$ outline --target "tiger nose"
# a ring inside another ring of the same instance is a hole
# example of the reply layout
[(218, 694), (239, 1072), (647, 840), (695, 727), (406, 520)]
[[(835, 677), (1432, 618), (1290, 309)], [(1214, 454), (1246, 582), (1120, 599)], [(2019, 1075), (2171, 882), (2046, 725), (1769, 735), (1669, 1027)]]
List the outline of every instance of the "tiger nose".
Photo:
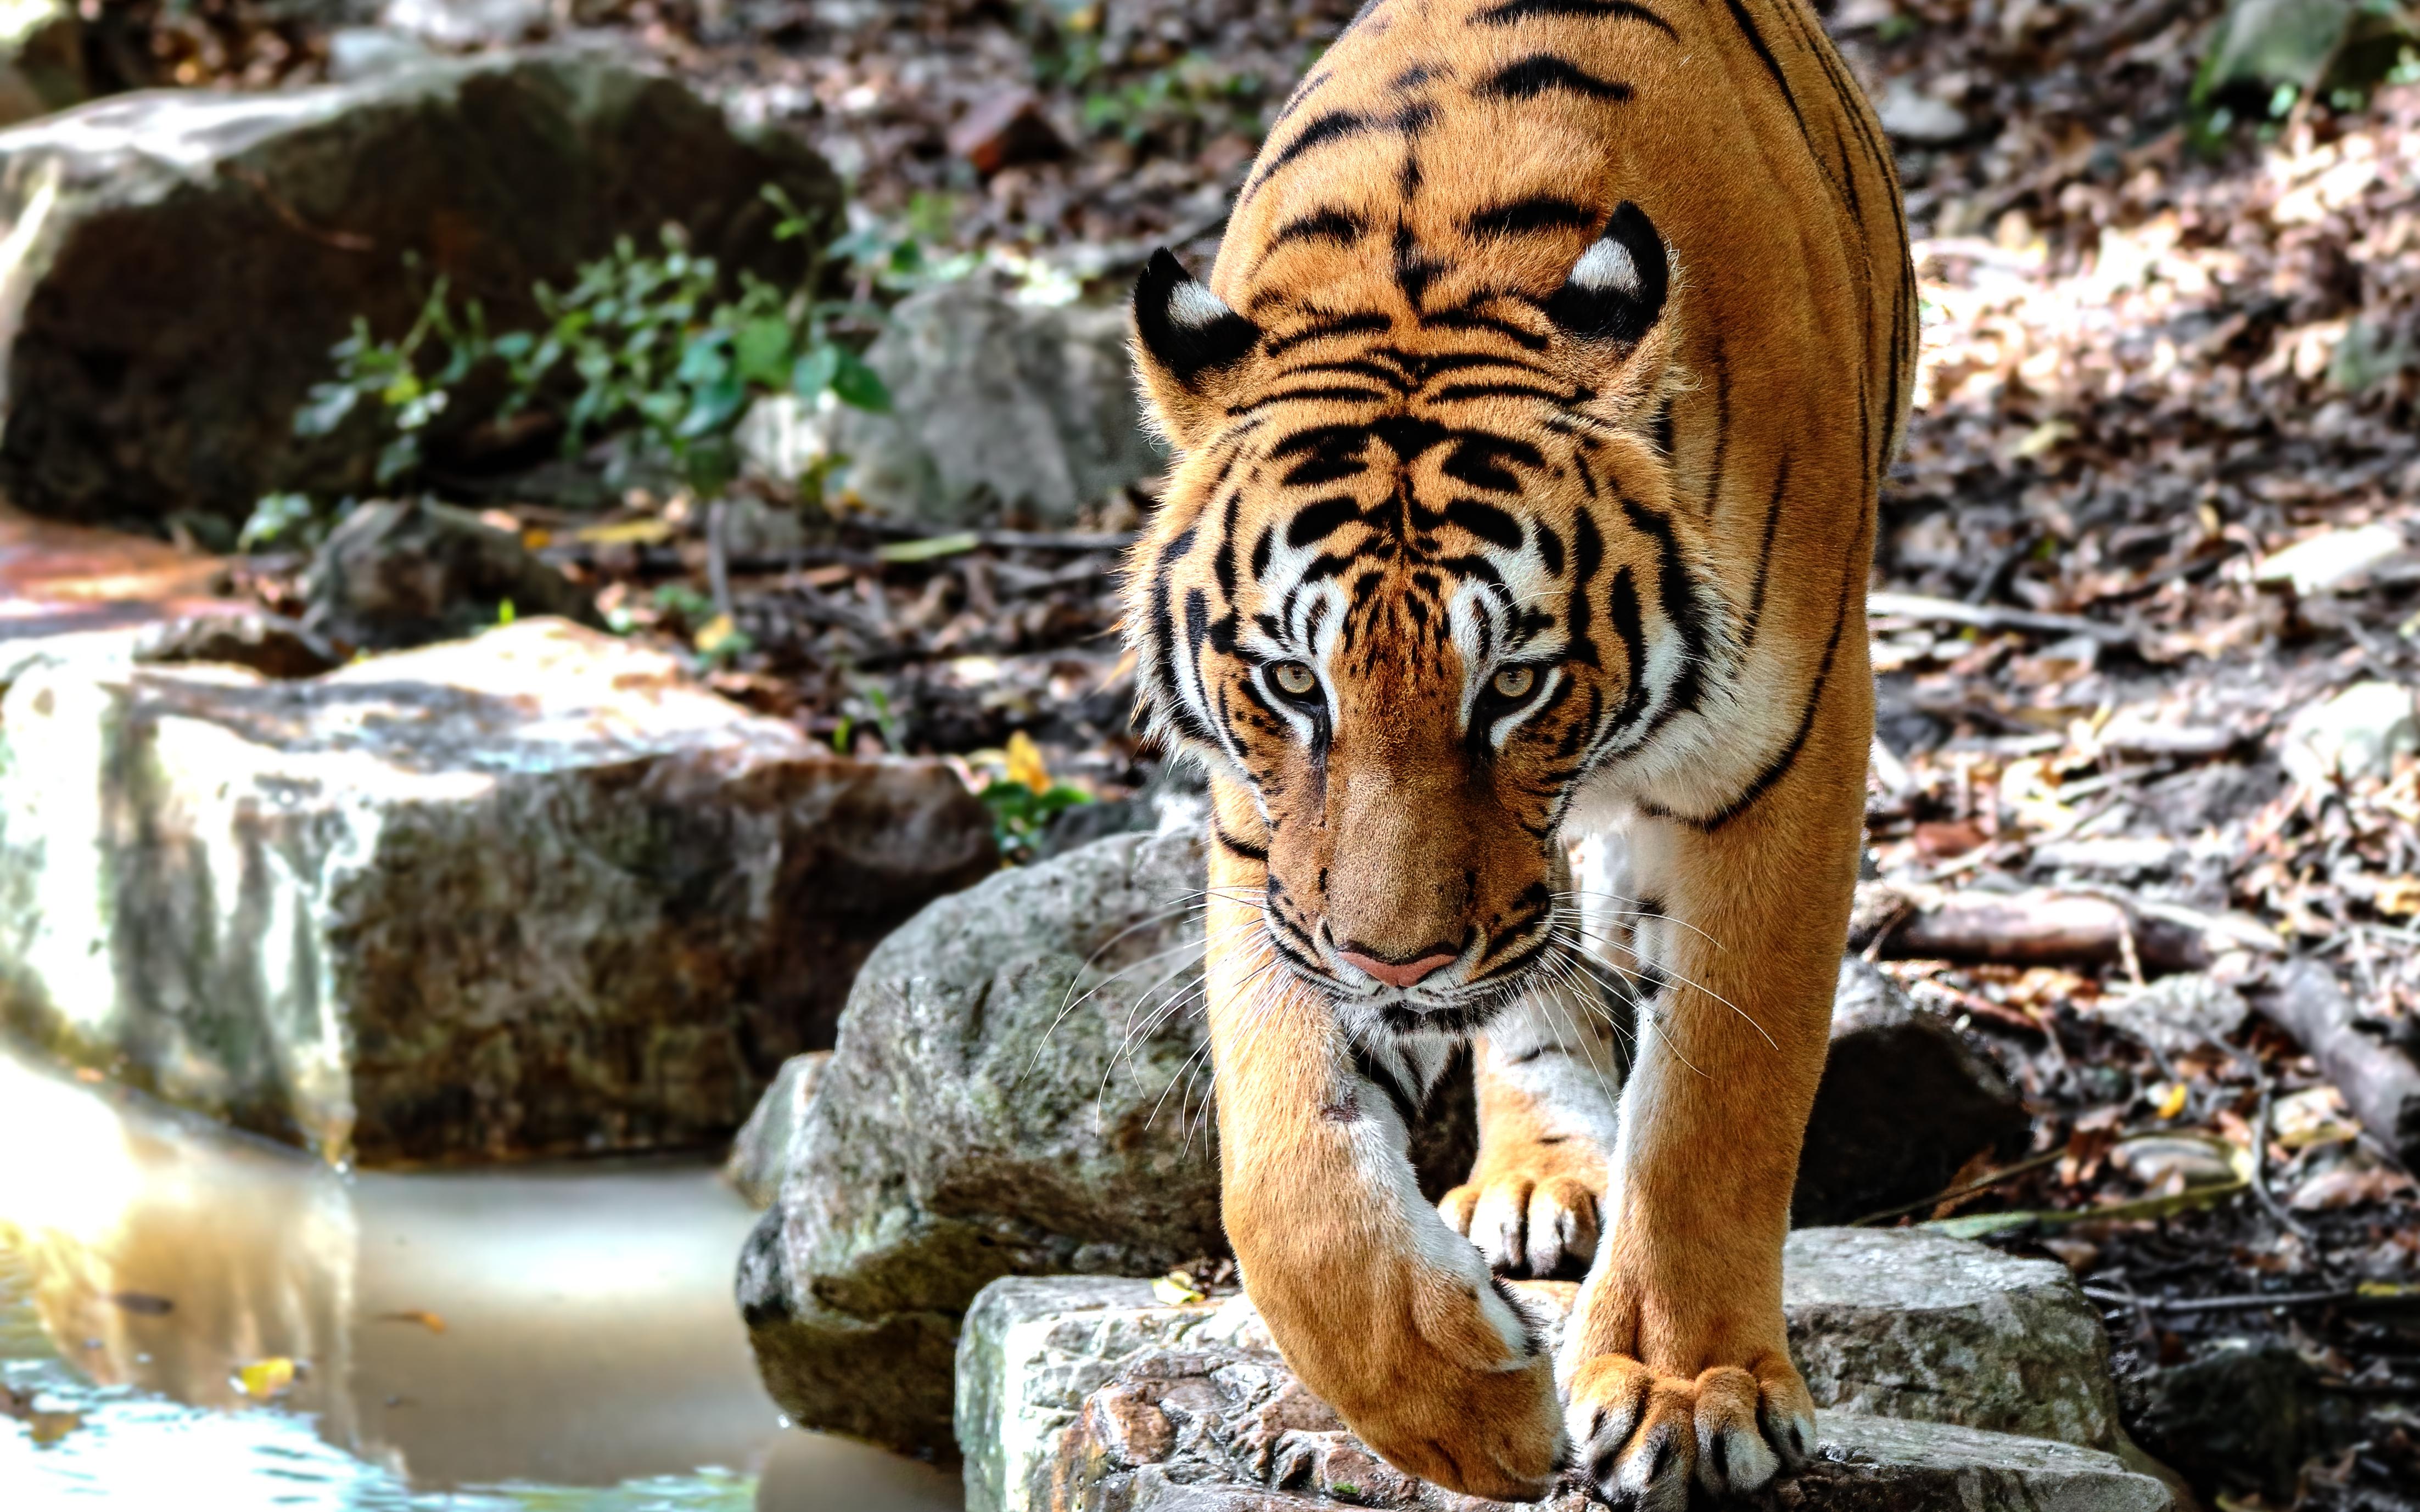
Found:
[(1401, 963), (1386, 961), (1357, 946), (1341, 947), (1338, 953), (1343, 961), (1387, 985), (1400, 989), (1409, 988), (1458, 959), (1458, 952), (1439, 944), (1430, 948), (1415, 959)]

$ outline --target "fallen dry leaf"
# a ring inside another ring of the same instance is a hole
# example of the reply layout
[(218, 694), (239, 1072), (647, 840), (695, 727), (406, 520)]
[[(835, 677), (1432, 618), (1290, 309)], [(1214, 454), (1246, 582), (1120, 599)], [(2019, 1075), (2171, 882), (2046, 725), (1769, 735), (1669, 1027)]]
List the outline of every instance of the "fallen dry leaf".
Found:
[(447, 1324), (441, 1315), (421, 1308), (378, 1314), (376, 1321), (419, 1324), (434, 1335), (443, 1335), (447, 1330)]

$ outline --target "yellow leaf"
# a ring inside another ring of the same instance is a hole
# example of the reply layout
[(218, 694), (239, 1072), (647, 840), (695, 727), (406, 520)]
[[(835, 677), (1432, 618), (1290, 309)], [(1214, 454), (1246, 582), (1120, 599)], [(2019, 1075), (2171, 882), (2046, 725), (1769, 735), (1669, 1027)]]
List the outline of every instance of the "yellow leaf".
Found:
[(1012, 733), (1006, 747), (1006, 775), (1008, 780), (1024, 786), (1037, 794), (1045, 793), (1051, 787), (1052, 781), (1044, 758), (1038, 747), (1023, 731)]
[(415, 1323), (425, 1327), (433, 1334), (442, 1335), (448, 1327), (441, 1315), (421, 1308), (378, 1314), (377, 1320), (387, 1322)]
[(522, 543), (525, 548), (533, 550), (542, 549), (551, 542), (551, 532), (546, 529), (534, 527), (524, 530)]
[(733, 639), (738, 633), (731, 616), (727, 614), (717, 614), (696, 631), (693, 637), (693, 644), (700, 653), (710, 655)]
[(639, 546), (659, 544), (672, 538), (675, 532), (675, 526), (662, 518), (648, 517), (584, 527), (574, 532), (574, 539), (587, 545), (632, 545)]
[(269, 1400), (290, 1386), (296, 1378), (297, 1363), (289, 1357), (276, 1356), (262, 1359), (242, 1366), (237, 1372), (237, 1381), (246, 1396), (256, 1401)]
[(49, 1445), (56, 1443), (82, 1425), (82, 1413), (71, 1412), (32, 1412), (26, 1418), (32, 1441), (36, 1445)]
[(1186, 1305), (1205, 1300), (1205, 1294), (1194, 1285), (1190, 1276), (1185, 1272), (1175, 1272), (1155, 1280), (1152, 1285), (1155, 1295), (1162, 1304), (1172, 1306)]
[(2189, 1097), (2189, 1088), (2181, 1082), (2156, 1087), (2151, 1089), (2156, 1101), (2156, 1112), (2162, 1119), (2174, 1119), (2184, 1110)]
[(2409, 916), (2420, 914), (2420, 877), (2406, 875), (2386, 880), (2381, 884), (2373, 900), (2374, 905), (2380, 912), (2392, 916)]

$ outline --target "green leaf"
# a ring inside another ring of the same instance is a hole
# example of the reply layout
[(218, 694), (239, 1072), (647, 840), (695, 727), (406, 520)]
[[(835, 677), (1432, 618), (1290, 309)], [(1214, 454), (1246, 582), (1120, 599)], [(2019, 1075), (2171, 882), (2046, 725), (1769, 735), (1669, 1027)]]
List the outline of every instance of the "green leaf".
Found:
[(767, 388), (780, 388), (784, 382), (792, 363), (792, 333), (786, 322), (777, 318), (760, 318), (741, 327), (733, 339), (733, 356), (739, 377), (745, 382)]
[(676, 435), (685, 440), (709, 436), (728, 426), (735, 421), (748, 400), (746, 389), (736, 373), (727, 373), (714, 383), (694, 393), (688, 409), (676, 428)]
[(844, 348), (834, 347), (836, 365), (830, 387), (840, 399), (850, 406), (875, 413), (889, 413), (892, 407), (892, 396), (881, 377), (858, 355)]
[(312, 386), (306, 403), (297, 410), (293, 423), (294, 434), (306, 438), (332, 434), (354, 409), (360, 397), (360, 391), (348, 384), (324, 383)]
[(802, 399), (812, 402), (831, 386), (837, 371), (841, 349), (826, 343), (799, 357), (791, 371), (790, 385), (792, 392)]

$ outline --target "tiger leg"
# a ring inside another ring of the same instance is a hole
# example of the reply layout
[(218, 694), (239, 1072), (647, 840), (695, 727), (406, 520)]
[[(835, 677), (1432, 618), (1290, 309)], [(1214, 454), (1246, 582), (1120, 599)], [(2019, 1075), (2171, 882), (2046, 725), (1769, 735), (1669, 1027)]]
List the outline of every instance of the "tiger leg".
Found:
[[(1621, 1072), (1609, 1014), (1598, 980), (1606, 968), (1580, 957), (1586, 946), (1575, 933), (1560, 943), (1552, 980), (1497, 1016), (1473, 1046), (1480, 1145), (1469, 1180), (1448, 1193), (1438, 1207), (1450, 1227), (1469, 1238), (1497, 1273), (1544, 1278), (1590, 1262), (1596, 1251), (1608, 1160), (1616, 1143)], [(1575, 922), (1574, 928), (1593, 935), (1600, 932)], [(1556, 883), (1568, 891), (1565, 873)]]
[(1605, 1207), (1606, 1237), (1579, 1295), (1559, 1364), (1577, 1465), (1610, 1503), (1659, 1511), (1683, 1507), (1693, 1477), (1711, 1493), (1755, 1490), (1813, 1444), (1812, 1400), (1790, 1356), (1781, 1303), (1782, 1249), (1803, 1132), (1822, 1069), (1856, 856), (1859, 785), (1839, 776), (1865, 758), (1853, 710), (1818, 725), (1802, 757), (1759, 803), (1711, 827), (1674, 819), (1639, 819), (1629, 834), (1667, 918), (1641, 928), (1637, 1041)]
[[(1550, 1490), (1563, 1450), (1552, 1367), (1528, 1322), (1497, 1285), (1483, 1258), (1422, 1199), (1406, 1155), (1406, 1116), (1399, 1104), (1418, 1100), (1400, 1057), (1356, 1057), (1329, 1009), (1271, 955), (1255, 901), (1267, 881), (1264, 866), (1221, 843), (1213, 847), (1206, 972), (1226, 1227), (1246, 1287), (1291, 1368), (1376, 1452), (1402, 1470), (1466, 1494), (1508, 1500), (1534, 1500)], [(1221, 828), (1242, 822), (1246, 814), (1220, 801)]]

